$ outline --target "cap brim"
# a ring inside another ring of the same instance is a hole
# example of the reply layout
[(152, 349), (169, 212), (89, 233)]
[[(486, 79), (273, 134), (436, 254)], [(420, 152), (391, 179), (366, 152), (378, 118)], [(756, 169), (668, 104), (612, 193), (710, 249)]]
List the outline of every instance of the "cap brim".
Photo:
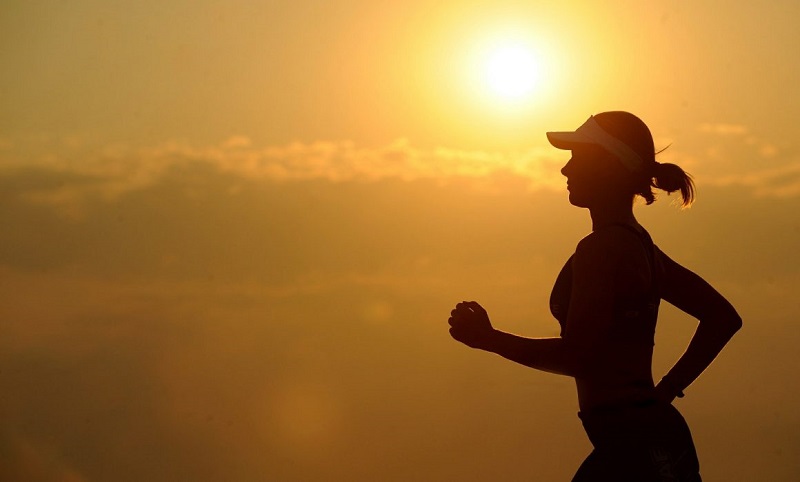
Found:
[(549, 142), (556, 148), (566, 150), (570, 150), (577, 144), (591, 143), (591, 141), (586, 139), (583, 135), (573, 131), (568, 132), (547, 132), (546, 134)]

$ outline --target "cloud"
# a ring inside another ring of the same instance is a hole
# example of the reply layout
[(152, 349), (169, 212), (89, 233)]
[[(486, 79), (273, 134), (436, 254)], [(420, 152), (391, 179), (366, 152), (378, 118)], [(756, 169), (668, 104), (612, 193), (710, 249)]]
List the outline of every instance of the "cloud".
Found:
[[(247, 136), (235, 135), (213, 145), (198, 145), (183, 141), (169, 141), (146, 147), (134, 147), (124, 144), (94, 145), (84, 139), (38, 139), (36, 149), (25, 149), (24, 142), (8, 139), (4, 140), (0, 152), (0, 177), (30, 172), (30, 180), (18, 194), (25, 202), (53, 207), (66, 217), (80, 220), (85, 214), (85, 208), (94, 201), (111, 202), (162, 183), (172, 173), (199, 168), (208, 169), (249, 182), (284, 183), (321, 180), (334, 183), (349, 182), (365, 183), (387, 180), (415, 181), (428, 180), (444, 183), (469, 179), (474, 185), (496, 190), (496, 178), (512, 177), (523, 181), (530, 190), (557, 190), (563, 188), (564, 182), (560, 170), (567, 155), (548, 146), (537, 146), (511, 151), (468, 150), (449, 147), (420, 148), (403, 137), (381, 146), (360, 146), (349, 140), (298, 142), (275, 146), (257, 146)], [(739, 124), (705, 123), (698, 127), (698, 132), (716, 139), (698, 152), (679, 153), (674, 149), (667, 149), (659, 158), (670, 163), (674, 156), (677, 163), (689, 169), (703, 183), (727, 186), (738, 185), (748, 188), (757, 196), (772, 195), (783, 197), (799, 195), (800, 189), (795, 183), (793, 160), (785, 157), (790, 148), (751, 136), (747, 127)], [(53, 175), (60, 177), (58, 182), (41, 182)], [(231, 185), (232, 194), (240, 188)], [(785, 173), (788, 177), (774, 174)]]
[(252, 141), (247, 136), (235, 135), (237, 136), (232, 136), (222, 143), (223, 148), (229, 148), (251, 147)]
[(746, 126), (740, 124), (718, 123), (703, 123), (698, 126), (698, 131), (704, 133), (709, 133), (724, 136), (729, 136), (733, 135), (737, 136), (746, 134), (748, 130)]
[(739, 186), (747, 188), (752, 192), (754, 196), (761, 197), (791, 198), (800, 196), (800, 162), (795, 162), (777, 167), (764, 169), (749, 173), (732, 176), (720, 176), (712, 182), (719, 186)]
[[(790, 140), (784, 139), (780, 142), (765, 139), (750, 133), (750, 129), (743, 125), (720, 123), (716, 124), (706, 123), (699, 126), (698, 131), (704, 134), (704, 145), (701, 156), (678, 153), (678, 159), (686, 159), (686, 164), (700, 185), (711, 185), (723, 187), (737, 187), (746, 189), (751, 196), (758, 197), (790, 198), (800, 196), (800, 157)], [(672, 156), (674, 152), (666, 151), (667, 156)]]
[(512, 152), (493, 152), (447, 148), (422, 149), (415, 147), (406, 139), (398, 139), (382, 147), (360, 147), (349, 141), (318, 141), (307, 143), (296, 142), (281, 146), (255, 147), (246, 136), (233, 136), (218, 145), (197, 146), (184, 142), (170, 141), (152, 147), (136, 148), (119, 144), (90, 149), (76, 139), (70, 139), (69, 148), (46, 150), (37, 154), (10, 149), (0, 154), (0, 175), (9, 175), (24, 170), (68, 176), (72, 181), (47, 184), (31, 183), (22, 195), (29, 202), (57, 207), (70, 217), (80, 218), (87, 200), (113, 201), (123, 195), (148, 188), (161, 181), (171, 172), (196, 166), (206, 166), (247, 181), (282, 182), (321, 180), (333, 182), (371, 182), (389, 179), (409, 181), (424, 179), (447, 180), (457, 178), (482, 179), (495, 175), (511, 175), (526, 179), (531, 189), (564, 187), (559, 170), (565, 155), (550, 148), (538, 147)]
[(347, 141), (334, 142), (320, 141), (309, 143), (293, 143), (285, 146), (233, 151), (226, 149), (195, 149), (185, 145), (173, 145), (153, 153), (162, 158), (182, 157), (213, 164), (224, 171), (236, 173), (248, 178), (268, 179), (274, 181), (324, 179), (335, 182), (348, 181), (372, 181), (389, 178), (408, 180), (437, 178), (466, 177), (476, 178), (503, 172), (519, 175), (528, 178), (538, 186), (551, 183), (553, 177), (548, 174), (561, 157), (551, 149), (537, 148), (516, 152), (493, 152), (461, 150), (448, 148), (422, 149), (416, 148), (406, 139), (400, 138), (385, 146), (374, 148), (357, 147), (354, 143)]
[(772, 144), (768, 143), (765, 143), (760, 146), (759, 150), (760, 156), (767, 158), (775, 157), (779, 152), (778, 148)]
[(549, 148), (535, 148), (512, 152), (494, 152), (462, 150), (449, 148), (420, 149), (415, 147), (406, 139), (400, 138), (384, 146), (373, 148), (359, 147), (349, 141), (320, 141), (254, 148), (246, 137), (237, 136), (227, 140), (219, 147), (198, 147), (178, 142), (168, 142), (152, 148), (133, 151), (117, 148), (107, 148), (90, 163), (72, 164), (68, 167), (80, 172), (112, 178), (131, 178), (131, 188), (146, 184), (171, 167), (193, 163), (205, 163), (249, 179), (264, 179), (272, 181), (323, 179), (335, 182), (356, 180), (369, 181), (391, 178), (410, 180), (424, 178), (479, 177), (504, 172), (525, 176), (538, 184), (546, 184), (552, 181), (551, 168), (563, 161), (564, 155)]

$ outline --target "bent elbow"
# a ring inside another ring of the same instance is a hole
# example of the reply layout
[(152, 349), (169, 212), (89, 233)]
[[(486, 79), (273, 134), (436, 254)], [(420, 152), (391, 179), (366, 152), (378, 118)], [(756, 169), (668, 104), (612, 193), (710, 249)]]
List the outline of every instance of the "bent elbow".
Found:
[(724, 323), (725, 328), (730, 332), (731, 336), (742, 328), (743, 322), (741, 317), (736, 310), (732, 305), (728, 304), (727, 309), (723, 312), (724, 316), (722, 316)]
[(735, 333), (741, 329), (743, 325), (743, 320), (738, 314), (734, 312), (733, 316), (729, 320), (728, 325), (730, 330), (732, 334)]
[(731, 304), (726, 301), (723, 304), (718, 306), (707, 314), (704, 318), (710, 322), (709, 326), (718, 331), (723, 332), (731, 336), (737, 332), (742, 328), (743, 324), (742, 318)]
[(742, 328), (743, 324), (742, 319), (735, 310), (733, 310), (723, 315), (707, 319), (710, 321), (709, 326), (714, 330), (722, 334), (725, 334), (731, 337)]

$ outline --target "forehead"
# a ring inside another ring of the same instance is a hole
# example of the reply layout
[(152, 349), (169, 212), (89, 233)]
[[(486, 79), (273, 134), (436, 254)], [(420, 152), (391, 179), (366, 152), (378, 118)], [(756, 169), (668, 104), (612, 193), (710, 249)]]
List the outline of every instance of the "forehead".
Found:
[(593, 144), (574, 144), (570, 149), (572, 153), (573, 157), (607, 157), (608, 153), (601, 147), (597, 145)]
[(617, 162), (616, 158), (602, 147), (592, 144), (576, 144), (571, 150), (571, 161), (582, 167), (580, 169), (586, 169), (593, 172), (598, 171), (615, 171), (617, 166), (621, 167), (621, 163)]

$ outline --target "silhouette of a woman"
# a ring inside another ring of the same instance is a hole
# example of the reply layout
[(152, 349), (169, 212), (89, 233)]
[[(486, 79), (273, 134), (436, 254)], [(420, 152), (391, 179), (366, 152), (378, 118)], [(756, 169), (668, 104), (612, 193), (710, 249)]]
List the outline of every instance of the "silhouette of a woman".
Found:
[[(654, 245), (650, 237), (633, 215), (634, 196), (642, 196), (648, 205), (655, 200), (652, 188), (681, 193), (684, 207), (692, 203), (695, 189), (690, 176), (676, 165), (656, 162), (653, 138), (647, 126), (637, 117), (627, 112), (615, 111), (594, 115), (573, 132), (548, 132), (548, 139), (556, 148), (570, 150), (573, 155), (561, 171), (566, 178), (570, 204), (590, 210), (593, 232), (581, 240), (557, 278), (550, 299), (550, 310), (561, 326), (560, 338), (525, 338), (494, 329), (485, 310), (475, 301), (458, 302), (449, 319), (451, 337), (471, 347), (486, 350), (534, 369), (575, 377), (581, 420), (594, 449), (577, 471), (573, 481), (634, 482), (665, 481), (700, 481), (699, 464), (688, 426), (671, 402), (702, 373), (741, 326), (741, 319), (729, 302), (699, 276), (675, 262)], [(685, 353), (656, 386), (653, 381), (651, 367), (658, 306), (663, 299), (700, 321)]]

